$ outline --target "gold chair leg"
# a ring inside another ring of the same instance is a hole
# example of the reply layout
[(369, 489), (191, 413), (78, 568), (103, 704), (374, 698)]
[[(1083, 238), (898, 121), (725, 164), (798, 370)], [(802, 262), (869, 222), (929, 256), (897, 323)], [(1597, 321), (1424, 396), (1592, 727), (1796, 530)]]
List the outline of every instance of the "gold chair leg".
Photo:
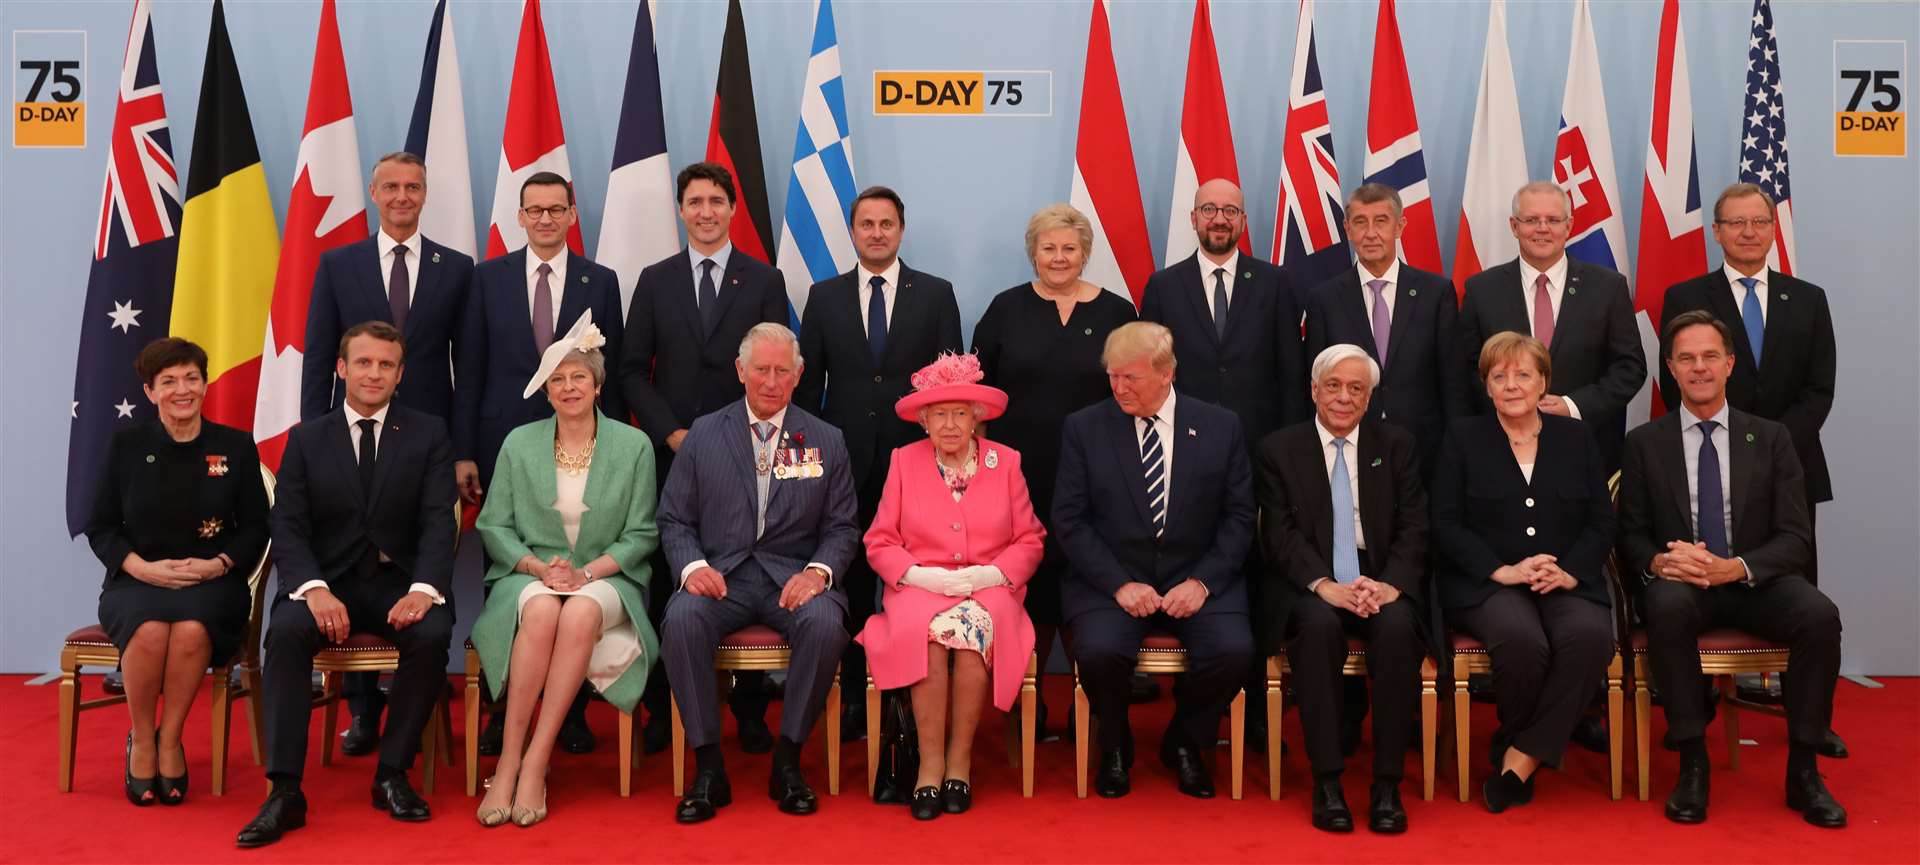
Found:
[(1610, 790), (1611, 800), (1618, 801), (1622, 794), (1622, 772), (1624, 739), (1622, 725), (1624, 721), (1622, 681), (1624, 663), (1620, 653), (1615, 653), (1607, 671), (1607, 694), (1608, 716)]
[(841, 732), (840, 671), (836, 669), (834, 679), (829, 691), (826, 709), (827, 719), (826, 729), (827, 737), (828, 785), (830, 795), (838, 795), (840, 791), (842, 739)]
[(1650, 794), (1650, 733), (1651, 729), (1650, 696), (1648, 685), (1648, 667), (1645, 655), (1636, 655), (1634, 659), (1634, 696), (1636, 760), (1638, 799), (1642, 802), (1648, 801)]
[(1245, 730), (1245, 710), (1247, 699), (1246, 691), (1242, 689), (1236, 693), (1229, 709), (1229, 734), (1231, 769), (1231, 798), (1237, 801), (1242, 799), (1244, 774)]
[(65, 647), (61, 656), (61, 676), (58, 693), (58, 791), (64, 793), (72, 791), (76, 751), (79, 704), (81, 695), (78, 671), (77, 652), (71, 647)]
[[(322, 766), (330, 766), (333, 762), (335, 740), (337, 733), (337, 711), (339, 700), (339, 695), (336, 690), (340, 685), (338, 677), (331, 673), (322, 673), (322, 700), (324, 704), (321, 742), (322, 746)], [(432, 751), (427, 751), (429, 763), (432, 758)]]
[(1469, 667), (1464, 656), (1456, 655), (1453, 668), (1454, 677), (1453, 681), (1454, 691), (1453, 720), (1455, 736), (1456, 771), (1458, 786), (1458, 800), (1463, 803), (1469, 801), (1469, 789), (1472, 763), (1469, 758), (1471, 701), (1468, 690)]
[(619, 775), (619, 794), (623, 799), (630, 796), (634, 763), (633, 716), (631, 712), (620, 711), (618, 723)]
[(878, 761), (881, 747), (879, 728), (881, 721), (881, 695), (870, 675), (866, 677), (865, 696), (867, 740), (866, 746), (867, 758), (867, 790), (870, 797), (873, 793), (877, 784)]
[(1279, 659), (1276, 655), (1266, 660), (1265, 695), (1267, 719), (1266, 748), (1270, 800), (1277, 801), (1283, 796), (1282, 739), (1282, 725), (1278, 720), (1284, 717), (1284, 677)]
[(1733, 703), (1737, 690), (1734, 678), (1726, 675), (1721, 681), (1722, 699), (1721, 714), (1728, 753), (1728, 765), (1731, 770), (1738, 770), (1740, 765), (1740, 747), (1739, 710)]
[[(437, 755), (440, 744), (442, 720), (440, 716), (446, 711), (446, 705), (443, 700), (435, 704), (424, 732), (424, 740), (421, 747), (423, 770), (423, 794), (430, 796), (434, 793), (438, 764)], [(329, 739), (334, 736), (329, 725)]]
[(479, 762), (478, 743), (480, 732), (480, 670), (475, 652), (469, 650), (467, 656), (463, 705), (465, 735), (463, 745), (466, 776), (466, 792), (469, 798), (479, 793)]
[(226, 777), (226, 767), (231, 717), (230, 668), (222, 667), (214, 669), (210, 700), (210, 716), (212, 731), (210, 746), (211, 770), (211, 791), (214, 796), (224, 796)]
[(1074, 664), (1074, 679), (1073, 701), (1075, 716), (1075, 743), (1076, 787), (1077, 797), (1083, 799), (1088, 795), (1088, 769), (1090, 712), (1087, 698), (1078, 676), (1077, 664)]
[(1022, 776), (1022, 796), (1031, 799), (1034, 790), (1035, 748), (1037, 737), (1038, 685), (1037, 657), (1030, 657), (1021, 690), (1021, 702), (1020, 761)]
[(1421, 686), (1420, 709), (1421, 714), (1423, 783), (1422, 797), (1425, 802), (1433, 799), (1436, 782), (1438, 716), (1437, 667), (1433, 659), (1424, 659), (1421, 666)]
[(686, 732), (681, 714), (678, 708), (677, 697), (670, 696), (670, 705), (673, 761), (671, 790), (676, 799), (683, 794), (685, 782), (684, 775), (686, 759)]
[(444, 766), (450, 768), (454, 766), (454, 760), (452, 750), (453, 734), (451, 708), (452, 688), (448, 685), (442, 695), (440, 719), (441, 723), (440, 728), (441, 737), (438, 743), (438, 754)]
[(247, 692), (246, 701), (248, 730), (253, 763), (256, 767), (264, 765), (265, 751), (263, 728), (263, 674), (257, 664), (249, 664), (244, 674)]

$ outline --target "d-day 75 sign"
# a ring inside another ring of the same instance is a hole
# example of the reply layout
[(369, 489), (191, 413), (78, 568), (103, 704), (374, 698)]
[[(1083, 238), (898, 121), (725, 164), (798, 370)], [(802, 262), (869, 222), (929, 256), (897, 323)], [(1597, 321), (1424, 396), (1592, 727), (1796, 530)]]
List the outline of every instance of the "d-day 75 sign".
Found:
[(15, 30), (12, 35), (13, 115), (13, 143), (15, 147), (43, 147), (80, 148), (86, 145), (84, 86), (85, 81), (87, 34), (83, 31)]
[(954, 115), (1042, 117), (1051, 115), (1051, 71), (913, 71), (875, 70), (873, 78), (873, 106), (875, 115), (916, 115), (927, 116)]
[(1835, 156), (1880, 156), (1903, 157), (1907, 154), (1907, 115), (1904, 94), (1907, 89), (1906, 42), (1891, 40), (1836, 40), (1834, 44), (1835, 94)]

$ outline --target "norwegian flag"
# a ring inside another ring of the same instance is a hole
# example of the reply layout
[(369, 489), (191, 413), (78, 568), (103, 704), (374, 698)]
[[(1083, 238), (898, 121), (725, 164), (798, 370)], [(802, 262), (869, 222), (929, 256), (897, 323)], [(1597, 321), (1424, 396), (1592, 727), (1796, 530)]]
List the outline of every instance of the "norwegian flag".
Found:
[(288, 431), (299, 421), (300, 389), (306, 325), (315, 272), (322, 252), (367, 238), (368, 234), (356, 130), (333, 0), (323, 0), (306, 115), (288, 207), (285, 234), (276, 273), (263, 349), (259, 388), (255, 406), (253, 430), (263, 464), (277, 471)]
[(79, 336), (71, 416), (66, 491), (66, 517), (70, 535), (78, 536), (86, 527), (112, 434), (123, 423), (151, 420), (155, 415), (132, 368), (134, 358), (150, 341), (168, 335), (181, 213), (179, 176), (173, 157), (147, 0), (136, 0), (121, 74), (118, 78), (109, 152)]
[[(524, 6), (511, 83), (485, 258), (497, 257), (527, 245), (526, 233), (517, 220), (522, 183), (535, 172), (550, 171), (572, 182), (556, 89), (538, 0), (527, 0)], [(568, 234), (568, 247), (575, 255), (584, 255), (584, 247), (577, 219)]]
[(1624, 224), (1596, 44), (1587, 0), (1576, 0), (1569, 63), (1553, 166), (1554, 179), (1571, 198), (1573, 215), (1566, 252), (1576, 259), (1616, 270), (1630, 277)]
[(1317, 285), (1351, 263), (1343, 222), (1343, 208), (1326, 97), (1317, 61), (1313, 28), (1313, 0), (1301, 0), (1282, 149), (1283, 171), (1280, 192), (1280, 207), (1271, 259), (1289, 270), (1296, 285)]
[[(1200, 183), (1221, 177), (1239, 186), (1240, 180), (1212, 28), (1208, 0), (1197, 0), (1185, 79), (1183, 110), (1177, 137), (1173, 192), (1164, 261), (1169, 266), (1196, 254), (1199, 242), (1191, 227), (1190, 212)], [(1244, 232), (1239, 245), (1242, 253), (1251, 254), (1250, 238)]]
[(1776, 202), (1775, 243), (1769, 253), (1769, 266), (1784, 274), (1793, 275), (1796, 255), (1788, 173), (1788, 149), (1780, 65), (1769, 0), (1756, 0), (1751, 22), (1738, 177), (1739, 181), (1758, 184)]
[(1398, 191), (1406, 224), (1399, 241), (1401, 258), (1416, 268), (1434, 273), (1443, 272), (1418, 120), (1401, 43), (1394, 0), (1382, 0), (1379, 10), (1374, 47), (1363, 172), (1363, 182), (1384, 184)]
[(1113, 53), (1105, 1), (1094, 0), (1086, 55), (1070, 204), (1088, 217), (1097, 239), (1084, 271), (1086, 279), (1137, 304), (1153, 270), (1152, 254)]
[[(1695, 151), (1690, 83), (1678, 0), (1665, 0), (1660, 21), (1639, 240), (1635, 307), (1644, 352), (1648, 358), (1660, 358), (1658, 330), (1665, 290), (1670, 286), (1707, 271), (1707, 258)], [(1629, 405), (1629, 424), (1659, 416), (1664, 410), (1663, 401), (1652, 398), (1656, 376), (1650, 376)]]

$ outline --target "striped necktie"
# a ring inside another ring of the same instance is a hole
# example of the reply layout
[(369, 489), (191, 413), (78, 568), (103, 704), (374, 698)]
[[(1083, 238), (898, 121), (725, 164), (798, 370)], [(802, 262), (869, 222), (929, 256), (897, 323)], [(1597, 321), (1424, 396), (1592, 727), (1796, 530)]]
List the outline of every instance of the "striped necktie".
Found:
[(1166, 485), (1164, 451), (1157, 427), (1157, 415), (1142, 419), (1146, 426), (1141, 445), (1142, 468), (1147, 492), (1148, 506), (1156, 539), (1163, 537), (1166, 520)]

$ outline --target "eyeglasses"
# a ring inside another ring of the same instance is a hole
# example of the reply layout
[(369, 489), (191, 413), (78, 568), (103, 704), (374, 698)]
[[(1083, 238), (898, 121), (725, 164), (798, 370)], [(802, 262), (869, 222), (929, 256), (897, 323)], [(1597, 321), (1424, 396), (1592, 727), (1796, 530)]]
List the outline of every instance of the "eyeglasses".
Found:
[(1716, 224), (1737, 232), (1746, 230), (1750, 226), (1754, 229), (1761, 232), (1770, 231), (1774, 224), (1774, 219), (1767, 217), (1761, 217), (1747, 218), (1743, 217), (1721, 220), (1715, 220)]
[(531, 206), (523, 207), (522, 212), (529, 221), (539, 221), (542, 216), (547, 216), (557, 222), (571, 209), (571, 205), (554, 205), (549, 207)]
[(1529, 216), (1525, 217), (1513, 217), (1517, 223), (1528, 228), (1533, 228), (1543, 226), (1550, 228), (1558, 228), (1568, 224), (1570, 220), (1564, 217), (1554, 216)]
[(1244, 212), (1241, 208), (1233, 205), (1219, 206), (1212, 204), (1205, 204), (1196, 208), (1195, 212), (1205, 219), (1212, 219), (1219, 215), (1230, 221), (1235, 220), (1242, 216)]

